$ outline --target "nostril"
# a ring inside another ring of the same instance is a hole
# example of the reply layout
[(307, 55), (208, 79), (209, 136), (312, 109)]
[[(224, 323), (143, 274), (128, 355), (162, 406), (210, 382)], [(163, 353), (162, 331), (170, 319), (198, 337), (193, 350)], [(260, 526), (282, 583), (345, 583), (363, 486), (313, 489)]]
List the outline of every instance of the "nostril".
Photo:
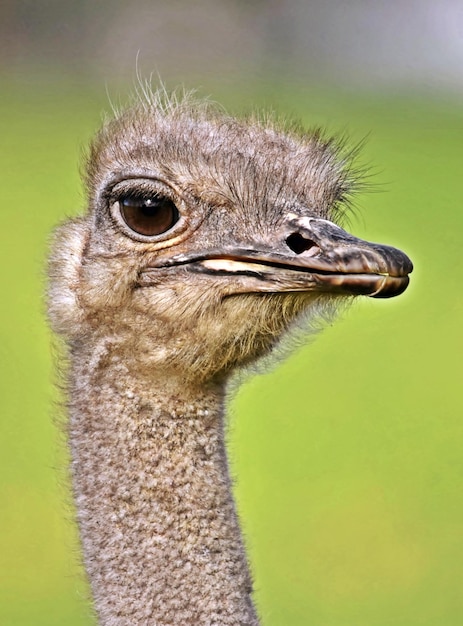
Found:
[(286, 240), (286, 243), (291, 250), (295, 253), (299, 255), (310, 250), (310, 256), (314, 256), (320, 252), (320, 249), (317, 244), (313, 241), (304, 237), (301, 233), (295, 232), (288, 236)]

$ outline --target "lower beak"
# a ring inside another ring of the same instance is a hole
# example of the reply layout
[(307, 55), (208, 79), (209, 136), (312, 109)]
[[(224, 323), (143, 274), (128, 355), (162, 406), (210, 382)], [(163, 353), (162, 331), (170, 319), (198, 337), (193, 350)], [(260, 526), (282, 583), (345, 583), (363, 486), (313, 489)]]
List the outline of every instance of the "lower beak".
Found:
[[(362, 240), (351, 235), (328, 220), (306, 217), (289, 216), (284, 228), (277, 238), (242, 247), (216, 249), (203, 253), (191, 253), (176, 256), (155, 265), (159, 267), (187, 266), (190, 271), (240, 278), (237, 292), (241, 293), (307, 291), (335, 293), (349, 295), (366, 295), (371, 297), (386, 298), (400, 295), (409, 285), (409, 275), (413, 268), (411, 261), (404, 253), (395, 248)], [(144, 272), (155, 271), (153, 266)]]

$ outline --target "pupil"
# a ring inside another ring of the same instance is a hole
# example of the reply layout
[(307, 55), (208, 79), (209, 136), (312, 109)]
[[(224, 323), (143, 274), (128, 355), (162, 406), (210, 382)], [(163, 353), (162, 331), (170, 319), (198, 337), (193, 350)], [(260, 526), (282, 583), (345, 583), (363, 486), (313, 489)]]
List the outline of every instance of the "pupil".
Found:
[(158, 211), (158, 207), (150, 206), (152, 205), (145, 204), (140, 209), (143, 214), (148, 217), (153, 217), (156, 213)]

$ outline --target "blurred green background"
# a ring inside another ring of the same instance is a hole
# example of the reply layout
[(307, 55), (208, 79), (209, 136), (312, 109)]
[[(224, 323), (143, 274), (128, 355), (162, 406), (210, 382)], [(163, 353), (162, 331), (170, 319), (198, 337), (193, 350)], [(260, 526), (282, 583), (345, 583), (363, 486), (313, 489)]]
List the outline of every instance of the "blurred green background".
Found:
[[(388, 301), (360, 299), (336, 323), (267, 374), (248, 379), (231, 401), (230, 449), (238, 499), (255, 580), (257, 604), (265, 626), (460, 626), (463, 622), (463, 402), (462, 386), (463, 300), (461, 293), (463, 220), (463, 101), (458, 81), (443, 86), (424, 82), (415, 62), (410, 80), (400, 81), (391, 69), (379, 83), (369, 79), (376, 72), (354, 62), (345, 80), (339, 80), (343, 63), (316, 57), (329, 76), (293, 64), (298, 48), (288, 56), (283, 37), (279, 45), (261, 46), (269, 58), (242, 68), (239, 60), (223, 69), (221, 56), (204, 71), (200, 55), (192, 61), (188, 42), (172, 68), (163, 56), (145, 54), (142, 69), (165, 69), (169, 85), (181, 81), (220, 102), (233, 114), (264, 107), (335, 132), (348, 133), (354, 142), (368, 136), (360, 161), (372, 166), (374, 190), (358, 195), (351, 230), (357, 235), (403, 248), (416, 264), (410, 288), (402, 297)], [(60, 413), (54, 388), (53, 352), (44, 316), (45, 259), (50, 231), (59, 220), (83, 211), (83, 197), (78, 172), (81, 151), (101, 121), (101, 112), (109, 109), (105, 82), (113, 100), (128, 93), (135, 64), (130, 48), (123, 61), (105, 62), (95, 71), (77, 35), (64, 44), (65, 34), (94, 21), (93, 13), (69, 14), (52, 43), (30, 17), (33, 3), (5, 3), (5, 23), (27, 43), (11, 53), (4, 44), (0, 88), (2, 214), (0, 271), (2, 282), (1, 331), (0, 512), (0, 626), (89, 626), (94, 623), (87, 604), (72, 509), (67, 487), (62, 437), (53, 422)], [(257, 3), (271, 25), (266, 33), (291, 32), (290, 3)], [(190, 23), (189, 9), (176, 2), (174, 25)], [(339, 23), (340, 2), (327, 9)], [(84, 42), (97, 36), (89, 26), (82, 31)], [(219, 14), (217, 32), (232, 18)], [(257, 25), (256, 16), (244, 15), (246, 24)], [(103, 35), (110, 41), (112, 25), (107, 25)], [(367, 45), (358, 35), (351, 46)], [(388, 43), (393, 60), (396, 40)], [(221, 7), (244, 3), (222, 2)]]

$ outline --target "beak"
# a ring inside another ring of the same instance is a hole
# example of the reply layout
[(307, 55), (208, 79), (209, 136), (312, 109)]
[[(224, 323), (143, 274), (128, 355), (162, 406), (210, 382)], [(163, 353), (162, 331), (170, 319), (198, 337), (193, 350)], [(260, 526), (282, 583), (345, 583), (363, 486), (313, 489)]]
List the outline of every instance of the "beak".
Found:
[(404, 253), (395, 248), (362, 240), (351, 235), (333, 223), (326, 220), (289, 214), (281, 231), (269, 235), (269, 240), (240, 247), (231, 247), (177, 255), (169, 258), (160, 259), (140, 273), (140, 285), (153, 283), (155, 269), (182, 266), (191, 271), (224, 276), (234, 277), (237, 287), (236, 293), (281, 292), (308, 291), (350, 295), (366, 295), (371, 297), (386, 298), (400, 295), (409, 285), (409, 275), (413, 268), (411, 261)]

